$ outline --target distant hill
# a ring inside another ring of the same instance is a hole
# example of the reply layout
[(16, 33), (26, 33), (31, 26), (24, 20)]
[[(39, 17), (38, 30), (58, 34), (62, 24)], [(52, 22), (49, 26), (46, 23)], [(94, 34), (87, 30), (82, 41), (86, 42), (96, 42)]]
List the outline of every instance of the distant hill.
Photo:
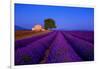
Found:
[(15, 25), (15, 30), (31, 30), (29, 29), (28, 29)]

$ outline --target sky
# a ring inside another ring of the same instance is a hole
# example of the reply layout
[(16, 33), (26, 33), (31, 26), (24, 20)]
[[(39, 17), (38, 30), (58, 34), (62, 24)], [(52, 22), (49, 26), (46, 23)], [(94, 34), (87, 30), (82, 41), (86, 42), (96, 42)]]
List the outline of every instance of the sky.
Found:
[(20, 4), (16, 3), (14, 7), (15, 7), (14, 12), (15, 10), (14, 16), (15, 14), (15, 25), (18, 26), (28, 29), (31, 29), (34, 25), (39, 24), (43, 26), (44, 24), (44, 20), (50, 18), (52, 18), (54, 21), (55, 19), (55, 21), (57, 28), (53, 29), (56, 30), (78, 30), (82, 31), (80, 30), (87, 31), (93, 31), (94, 29), (94, 8), (76, 7), (61, 6), (57, 6), (43, 5), (26, 4)]

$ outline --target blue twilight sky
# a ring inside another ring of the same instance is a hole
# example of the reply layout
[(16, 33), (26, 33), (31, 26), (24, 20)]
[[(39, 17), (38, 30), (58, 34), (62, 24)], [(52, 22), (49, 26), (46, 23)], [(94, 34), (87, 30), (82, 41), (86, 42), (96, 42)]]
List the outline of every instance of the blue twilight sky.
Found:
[(44, 20), (48, 18), (51, 18), (55, 20), (57, 26), (56, 30), (93, 30), (94, 28), (94, 8), (90, 8), (74, 7), (69, 7), (53, 6), (41, 5), (25, 4), (15, 4), (15, 25), (18, 26), (25, 28), (30, 29), (36, 24), (39, 24), (44, 25)]

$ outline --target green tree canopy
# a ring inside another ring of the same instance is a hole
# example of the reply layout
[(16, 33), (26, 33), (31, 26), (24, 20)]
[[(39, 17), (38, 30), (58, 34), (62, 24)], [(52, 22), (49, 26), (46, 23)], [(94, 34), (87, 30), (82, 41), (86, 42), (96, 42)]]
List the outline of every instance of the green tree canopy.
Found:
[(45, 19), (44, 22), (44, 28), (46, 29), (50, 29), (48, 28), (53, 29), (51, 28), (56, 28), (55, 21), (52, 19)]

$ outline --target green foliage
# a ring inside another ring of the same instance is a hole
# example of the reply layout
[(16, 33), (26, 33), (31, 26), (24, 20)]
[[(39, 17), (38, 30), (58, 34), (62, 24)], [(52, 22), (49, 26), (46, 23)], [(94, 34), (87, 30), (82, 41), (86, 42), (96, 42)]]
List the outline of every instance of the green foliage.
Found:
[(27, 55), (23, 55), (23, 58), (24, 62), (28, 62), (32, 61), (32, 58), (31, 57)]
[(44, 23), (46, 23), (44, 25), (45, 29), (48, 29), (51, 28), (49, 29), (56, 28), (55, 21), (52, 19), (45, 19)]

